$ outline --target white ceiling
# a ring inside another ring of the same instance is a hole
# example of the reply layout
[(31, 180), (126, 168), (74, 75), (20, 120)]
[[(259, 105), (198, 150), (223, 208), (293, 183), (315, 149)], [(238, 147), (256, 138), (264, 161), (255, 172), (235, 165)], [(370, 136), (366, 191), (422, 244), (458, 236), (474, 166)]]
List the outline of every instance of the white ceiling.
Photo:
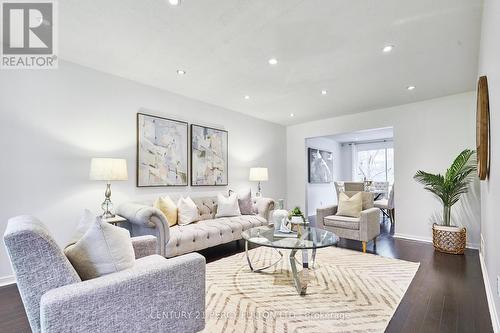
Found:
[(373, 141), (387, 139), (393, 139), (394, 133), (392, 126), (387, 128), (372, 129), (366, 130), (358, 131), (328, 136), (326, 138), (332, 139), (340, 143), (360, 142), (367, 141)]
[[(481, 0), (271, 0), (183, 0), (180, 7), (171, 7), (166, 0), (59, 0), (59, 54), (63, 59), (233, 110), (285, 125), (417, 101), (472, 90), (475, 84), (482, 4)], [(391, 54), (383, 54), (381, 48), (388, 43), (397, 46)], [(275, 56), (280, 62), (275, 66), (270, 66), (267, 60)], [(181, 77), (176, 74), (176, 69), (185, 69), (188, 74)], [(410, 84), (418, 88), (410, 92), (405, 89)], [(329, 90), (327, 95), (321, 96), (321, 89)]]

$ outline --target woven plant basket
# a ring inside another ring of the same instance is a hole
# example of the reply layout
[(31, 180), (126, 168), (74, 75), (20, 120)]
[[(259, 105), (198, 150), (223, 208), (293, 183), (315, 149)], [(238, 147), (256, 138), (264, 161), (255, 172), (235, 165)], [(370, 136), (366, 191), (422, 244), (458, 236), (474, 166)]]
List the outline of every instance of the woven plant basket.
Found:
[(466, 228), (462, 227), (454, 227), (442, 226), (434, 224), (432, 229), (433, 231), (433, 242), (434, 248), (438, 251), (451, 254), (463, 254), (465, 250), (466, 244)]

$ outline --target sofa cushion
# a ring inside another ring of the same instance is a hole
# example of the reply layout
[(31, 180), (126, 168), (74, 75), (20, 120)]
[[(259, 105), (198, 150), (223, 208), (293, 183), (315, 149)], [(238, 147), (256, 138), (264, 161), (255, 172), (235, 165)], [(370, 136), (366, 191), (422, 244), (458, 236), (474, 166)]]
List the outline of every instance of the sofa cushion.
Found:
[(218, 204), (217, 209), (216, 218), (225, 217), (240, 216), (241, 214), (238, 202), (238, 196), (235, 192), (227, 197), (223, 196), (222, 194), (218, 194), (217, 198)]
[(193, 200), (196, 205), (197, 206), (199, 215), (197, 221), (211, 219), (213, 219), (215, 216), (217, 208), (217, 201), (216, 197), (201, 197), (199, 198), (193, 198)]
[(198, 209), (196, 205), (190, 197), (185, 198), (181, 197), (177, 203), (178, 215), (178, 225), (186, 225), (191, 223), (197, 221), (199, 216)]
[(256, 226), (261, 226), (267, 224), (266, 218), (256, 215), (242, 215), (234, 217), (226, 217), (200, 221), (187, 225), (182, 226), (178, 225), (170, 228), (170, 238), (166, 248), (166, 257), (172, 257), (183, 254), (204, 249), (235, 240), (241, 239), (241, 232)]
[(324, 223), (326, 226), (335, 227), (354, 230), (359, 230), (359, 226), (360, 218), (343, 216), (333, 215), (324, 218)]
[(351, 197), (356, 194), (359, 193), (361, 193), (362, 199), (362, 210), (365, 210), (374, 207), (374, 198), (373, 193), (370, 192), (346, 191), (342, 193), (344, 193), (349, 197)]
[(340, 193), (338, 200), (338, 206), (337, 210), (336, 215), (343, 216), (355, 217), (359, 217), (361, 213), (362, 209), (362, 197), (360, 191), (351, 197), (349, 197), (344, 193)]
[(252, 215), (255, 213), (255, 209), (252, 198), (251, 193), (251, 189), (249, 188), (247, 189), (239, 192), (238, 195), (238, 202), (241, 214), (244, 215)]
[(164, 196), (166, 197), (158, 197), (154, 203), (153, 206), (161, 211), (165, 216), (168, 222), (169, 226), (173, 226), (173, 225), (177, 224), (178, 214), (178, 210), (176, 205), (173, 201), (169, 196)]

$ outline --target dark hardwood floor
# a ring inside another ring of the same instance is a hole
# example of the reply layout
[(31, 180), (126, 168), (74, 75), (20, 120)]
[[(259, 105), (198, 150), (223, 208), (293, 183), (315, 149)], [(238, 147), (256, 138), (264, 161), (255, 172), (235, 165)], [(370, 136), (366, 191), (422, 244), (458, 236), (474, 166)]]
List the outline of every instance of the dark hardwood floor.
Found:
[[(483, 333), (493, 332), (480, 265), (478, 251), (474, 250), (467, 250), (464, 256), (449, 255), (435, 252), (431, 244), (394, 238), (392, 237), (393, 231), (389, 222), (385, 221), (381, 223), (383, 233), (378, 237), (376, 248), (370, 242), (368, 246), (368, 252), (384, 256), (417, 262), (420, 262), (420, 267), (408, 290), (390, 322), (386, 332), (420, 332), (424, 333), (439, 332), (446, 332)], [(16, 285), (11, 285), (0, 288), (0, 332), (31, 332)], [(244, 251), (243, 241), (239, 241), (215, 247), (199, 252), (207, 258), (208, 263), (230, 255)], [(342, 239), (338, 246), (361, 251), (361, 243)]]

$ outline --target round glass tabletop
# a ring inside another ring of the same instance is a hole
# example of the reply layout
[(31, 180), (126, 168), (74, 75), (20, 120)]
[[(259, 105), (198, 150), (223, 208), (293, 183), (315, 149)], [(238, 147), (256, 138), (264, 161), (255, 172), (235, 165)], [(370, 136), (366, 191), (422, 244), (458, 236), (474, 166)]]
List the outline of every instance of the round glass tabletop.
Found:
[(307, 226), (302, 228), (301, 237), (279, 233), (275, 233), (274, 227), (270, 226), (262, 226), (260, 227), (255, 227), (245, 231), (242, 234), (242, 238), (251, 243), (268, 247), (288, 249), (313, 249), (331, 246), (337, 244), (339, 239), (338, 236), (331, 232), (326, 230)]

